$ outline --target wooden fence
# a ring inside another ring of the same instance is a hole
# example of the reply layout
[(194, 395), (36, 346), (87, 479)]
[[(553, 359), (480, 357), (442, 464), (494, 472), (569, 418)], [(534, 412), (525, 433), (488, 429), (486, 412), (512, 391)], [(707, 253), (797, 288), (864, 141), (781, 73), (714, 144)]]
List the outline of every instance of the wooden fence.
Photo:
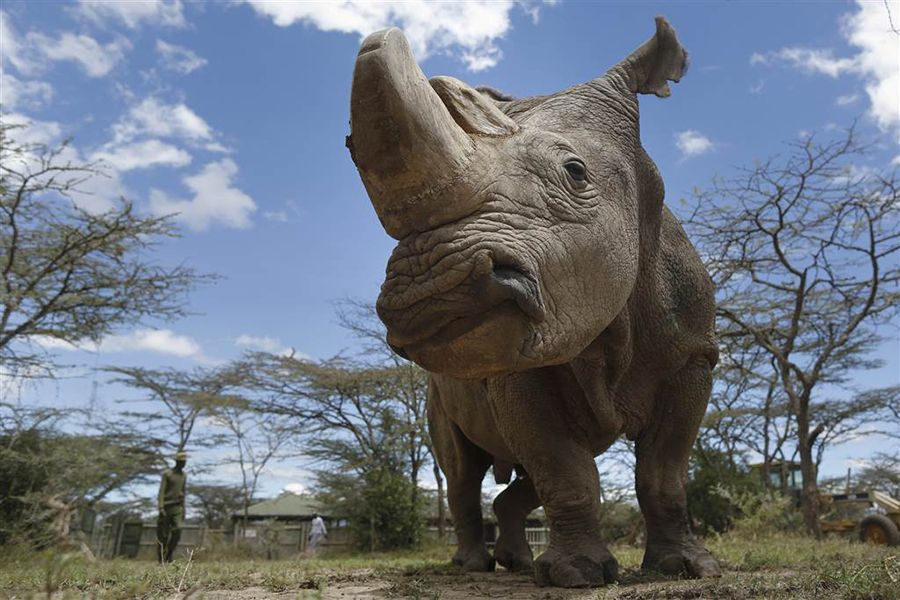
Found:
[[(213, 529), (194, 523), (183, 524), (177, 552), (180, 554), (201, 548), (212, 550), (221, 550), (238, 547), (257, 555), (273, 559), (286, 557), (307, 551), (310, 523), (288, 524), (276, 522), (250, 523), (246, 528), (240, 526), (235, 529)], [(122, 556), (134, 558), (154, 558), (157, 552), (156, 523), (137, 520), (118, 519), (109, 520), (94, 532), (90, 544), (96, 556), (107, 558)], [(345, 527), (331, 529), (323, 548), (336, 548), (350, 544), (350, 531)]]
[[(202, 548), (213, 551), (236, 548), (271, 559), (285, 558), (308, 551), (310, 522), (290, 523), (268, 521), (250, 523), (245, 527), (240, 523), (233, 529), (212, 529), (196, 523), (184, 523), (178, 547), (178, 554)], [(121, 517), (112, 517), (92, 532), (90, 545), (96, 556), (106, 558), (121, 556), (135, 558), (152, 558), (156, 556), (156, 523)], [(321, 545), (324, 550), (345, 547), (351, 543), (351, 533), (348, 527), (333, 527), (329, 529), (328, 539)], [(527, 539), (535, 553), (539, 554), (547, 549), (549, 542), (549, 530), (544, 527), (530, 527), (525, 530)], [(487, 546), (492, 549), (497, 533), (496, 527), (488, 524), (486, 528)], [(425, 533), (426, 539), (438, 540), (437, 528), (428, 528)], [(445, 541), (451, 545), (456, 545), (456, 538), (451, 529), (446, 532)]]

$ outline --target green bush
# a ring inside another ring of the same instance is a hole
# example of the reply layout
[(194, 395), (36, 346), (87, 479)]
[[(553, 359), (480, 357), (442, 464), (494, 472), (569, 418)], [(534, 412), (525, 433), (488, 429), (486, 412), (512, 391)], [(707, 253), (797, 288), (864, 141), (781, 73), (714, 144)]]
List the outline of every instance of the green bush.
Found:
[(626, 502), (603, 502), (601, 506), (599, 515), (601, 539), (611, 542), (621, 542), (629, 544), (635, 544), (644, 536), (644, 524), (643, 517), (638, 507)]
[(717, 490), (723, 487), (738, 494), (756, 494), (760, 492), (760, 484), (747, 467), (733, 461), (724, 453), (711, 450), (694, 453), (686, 491), (689, 512), (698, 533), (724, 532), (732, 528), (736, 520), (742, 517), (741, 507), (735, 504), (730, 497), (720, 494)]
[(772, 494), (751, 490), (739, 490), (718, 485), (713, 492), (736, 509), (738, 516), (733, 523), (733, 529), (736, 534), (747, 539), (755, 539), (785, 532), (799, 532), (802, 525), (802, 517), (796, 508), (792, 499), (779, 493)]
[(421, 494), (413, 485), (406, 475), (387, 469), (376, 469), (366, 474), (357, 501), (349, 504), (349, 521), (355, 544), (361, 550), (379, 551), (399, 549), (416, 548), (420, 545), (424, 526), (421, 511)]
[(44, 442), (38, 429), (26, 432), (14, 440), (6, 436), (0, 436), (0, 546), (14, 543), (23, 542), (37, 548), (44, 547), (52, 536), (44, 530), (46, 524), (41, 520), (34, 502), (30, 500), (40, 495), (47, 486), (48, 476), (46, 465), (41, 459)]

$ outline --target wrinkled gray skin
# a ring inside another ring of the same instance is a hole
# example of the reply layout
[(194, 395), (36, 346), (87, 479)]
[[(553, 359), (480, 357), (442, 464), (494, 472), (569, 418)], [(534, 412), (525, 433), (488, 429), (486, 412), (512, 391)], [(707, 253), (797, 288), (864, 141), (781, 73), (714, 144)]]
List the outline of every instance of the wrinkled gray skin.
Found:
[[(426, 81), (397, 28), (373, 33), (362, 44), (354, 72), (348, 145), (383, 227), (397, 242), (376, 307), (394, 348), (431, 372), (427, 412), (436, 453), (448, 483), (448, 498), (460, 544), (454, 561), (471, 570), (492, 570), (496, 561), (510, 570), (533, 571), (538, 584), (571, 587), (602, 585), (617, 579), (617, 562), (599, 537), (600, 488), (594, 459), (623, 434), (636, 442), (636, 490), (648, 531), (643, 567), (698, 576), (718, 576), (719, 567), (689, 531), (684, 486), (689, 453), (706, 407), (717, 353), (714, 331), (713, 292), (709, 276), (677, 221), (663, 203), (664, 187), (657, 168), (641, 147), (637, 93), (669, 96), (668, 80), (680, 80), (687, 57), (667, 21), (658, 17), (656, 35), (602, 77), (549, 96), (510, 100), (444, 76)], [(492, 558), (484, 546), (480, 500), (481, 481), (491, 465), (498, 482), (512, 482), (493, 503), (501, 532)], [(534, 561), (524, 533), (525, 515), (543, 504), (551, 530), (549, 549)]]

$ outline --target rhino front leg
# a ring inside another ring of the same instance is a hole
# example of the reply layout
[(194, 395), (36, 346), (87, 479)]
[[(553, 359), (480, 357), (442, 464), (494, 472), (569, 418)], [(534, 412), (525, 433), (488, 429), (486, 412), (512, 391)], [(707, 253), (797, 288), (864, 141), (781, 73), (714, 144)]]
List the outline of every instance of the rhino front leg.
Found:
[(535, 560), (535, 576), (537, 584), (567, 587), (585, 587), (602, 585), (617, 580), (618, 563), (599, 538), (599, 477), (591, 452), (577, 429), (568, 423), (564, 399), (560, 397), (558, 384), (553, 368), (543, 368), (489, 380), (489, 396), (496, 423), (505, 442), (528, 472), (548, 518), (550, 529), (550, 542), (548, 550)]
[(508, 570), (516, 572), (533, 572), (534, 567), (533, 552), (527, 540), (525, 532), (526, 517), (532, 510), (542, 505), (530, 477), (520, 472), (512, 483), (498, 495), (493, 504), (494, 511), (498, 519), (500, 534), (495, 545), (494, 556), (497, 561)]
[(481, 485), (485, 474), (492, 462), (492, 457), (472, 443), (444, 413), (439, 392), (433, 381), (429, 386), (428, 411), (429, 430), (438, 462), (447, 479), (447, 499), (454, 523), (458, 546), (453, 562), (470, 571), (494, 571), (495, 560), (486, 549), (481, 505)]
[(647, 542), (642, 568), (670, 574), (684, 573), (694, 577), (715, 577), (721, 574), (719, 566), (691, 532), (686, 501), (685, 486), (690, 452), (706, 409), (711, 385), (711, 368), (705, 358), (697, 358), (663, 386), (657, 397), (657, 410), (652, 423), (639, 437), (636, 444), (636, 491), (647, 529)]

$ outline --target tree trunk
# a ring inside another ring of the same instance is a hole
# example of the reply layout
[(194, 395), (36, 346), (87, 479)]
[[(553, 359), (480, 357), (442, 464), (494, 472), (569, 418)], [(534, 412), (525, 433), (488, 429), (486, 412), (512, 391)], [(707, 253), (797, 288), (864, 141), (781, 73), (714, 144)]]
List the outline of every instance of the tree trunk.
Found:
[(437, 484), (437, 502), (438, 536), (439, 540), (445, 540), (445, 518), (446, 520), (444, 502), (444, 485), (441, 471), (436, 461), (434, 463), (434, 473)]
[(817, 476), (815, 464), (812, 455), (812, 445), (815, 440), (810, 438), (808, 408), (809, 400), (805, 397), (801, 399), (797, 418), (802, 481), (801, 503), (804, 527), (808, 533), (812, 534), (818, 539), (823, 538), (819, 522), (819, 495), (817, 485)]
[(247, 498), (245, 497), (243, 504), (243, 527), (242, 536), (246, 536), (246, 532), (248, 527), (249, 515), (248, 508), (249, 510), (249, 503)]
[(764, 490), (768, 495), (772, 495), (771, 482), (771, 459), (766, 455), (762, 464), (761, 472), (761, 476)]
[(419, 496), (420, 492), (418, 484), (418, 476), (420, 465), (416, 462), (412, 462), (411, 481), (412, 485), (411, 494), (411, 499), (412, 505), (415, 509), (419, 509)]

